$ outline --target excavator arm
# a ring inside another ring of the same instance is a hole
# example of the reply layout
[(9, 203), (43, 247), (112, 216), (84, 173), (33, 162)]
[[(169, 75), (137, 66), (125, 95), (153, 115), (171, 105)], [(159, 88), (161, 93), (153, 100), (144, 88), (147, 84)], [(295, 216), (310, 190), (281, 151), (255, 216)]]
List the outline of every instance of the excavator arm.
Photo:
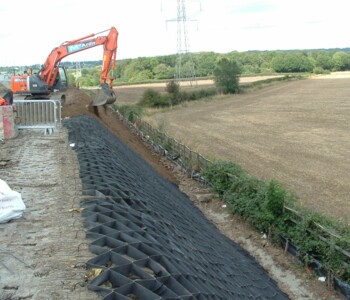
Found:
[(98, 46), (103, 45), (104, 47), (102, 69), (100, 79), (100, 84), (106, 83), (107, 79), (109, 82), (108, 86), (112, 87), (113, 77), (109, 77), (109, 71), (115, 69), (118, 35), (118, 31), (112, 26), (107, 36), (96, 36), (104, 31), (96, 34), (92, 34), (72, 41), (66, 42), (53, 50), (47, 58), (39, 75), (41, 79), (47, 83), (49, 87), (53, 87), (57, 78), (59, 70), (59, 65), (63, 58), (76, 53)]

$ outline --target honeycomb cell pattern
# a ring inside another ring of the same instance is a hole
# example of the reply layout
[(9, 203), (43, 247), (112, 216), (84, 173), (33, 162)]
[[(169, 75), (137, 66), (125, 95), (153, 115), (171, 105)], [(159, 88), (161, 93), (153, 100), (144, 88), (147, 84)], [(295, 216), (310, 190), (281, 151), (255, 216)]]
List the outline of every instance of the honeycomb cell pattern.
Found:
[(144, 160), (91, 116), (79, 116), (64, 121), (64, 126), (68, 129), (70, 143), (74, 143), (80, 166), (80, 175), (83, 185), (83, 195), (88, 196), (80, 203), (84, 209), (82, 213), (90, 250), (95, 256), (87, 262), (88, 268), (100, 268), (104, 271), (88, 283), (88, 288), (102, 296), (104, 300), (129, 299), (154, 300), (159, 299), (209, 299), (227, 300), (232, 299), (290, 299), (287, 295), (279, 289), (276, 283), (248, 252), (220, 232), (202, 213), (178, 187), (163, 178)]

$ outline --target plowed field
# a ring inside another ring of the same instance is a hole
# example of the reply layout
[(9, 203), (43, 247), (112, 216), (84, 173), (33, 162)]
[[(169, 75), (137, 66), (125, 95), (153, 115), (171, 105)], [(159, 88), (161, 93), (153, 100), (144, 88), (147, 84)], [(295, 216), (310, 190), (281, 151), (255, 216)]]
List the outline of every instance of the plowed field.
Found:
[(145, 120), (159, 127), (191, 148), (212, 159), (230, 160), (241, 165), (252, 175), (262, 179), (277, 179), (295, 192), (299, 197), (300, 204), (309, 209), (329, 215), (349, 222), (350, 210), (350, 183), (349, 179), (350, 169), (350, 99), (350, 73), (337, 73), (335, 74), (278, 84), (245, 94), (225, 96), (219, 96), (211, 101), (200, 101), (187, 104), (165, 112), (158, 112)]

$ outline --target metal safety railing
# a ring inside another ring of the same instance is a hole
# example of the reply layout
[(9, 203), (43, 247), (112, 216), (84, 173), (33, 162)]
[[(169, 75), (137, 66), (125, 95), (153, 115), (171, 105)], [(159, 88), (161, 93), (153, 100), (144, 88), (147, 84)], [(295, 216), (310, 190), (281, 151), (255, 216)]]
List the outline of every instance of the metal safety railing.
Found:
[(14, 100), (14, 104), (17, 112), (16, 121), (18, 129), (44, 129), (45, 134), (51, 134), (56, 129), (61, 128), (61, 114), (62, 108), (60, 100)]

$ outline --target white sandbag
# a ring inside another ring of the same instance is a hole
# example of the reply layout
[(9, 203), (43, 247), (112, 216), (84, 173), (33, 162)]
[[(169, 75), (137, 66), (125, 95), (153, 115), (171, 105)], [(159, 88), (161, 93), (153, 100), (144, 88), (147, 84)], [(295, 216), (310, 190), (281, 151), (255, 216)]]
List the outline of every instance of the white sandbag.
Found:
[(24, 203), (22, 200), (21, 194), (17, 192), (12, 190), (7, 184), (6, 182), (0, 179), (0, 223), (5, 223), (13, 219), (17, 219), (21, 217), (23, 213), (23, 212), (26, 208)]

